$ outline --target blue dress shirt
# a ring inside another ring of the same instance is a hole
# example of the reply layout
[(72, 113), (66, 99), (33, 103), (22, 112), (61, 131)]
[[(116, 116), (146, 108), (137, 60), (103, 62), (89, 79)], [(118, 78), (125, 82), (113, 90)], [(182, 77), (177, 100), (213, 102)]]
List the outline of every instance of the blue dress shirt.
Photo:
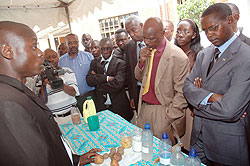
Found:
[(87, 52), (82, 51), (78, 51), (77, 55), (73, 58), (67, 53), (60, 57), (58, 64), (59, 67), (67, 67), (71, 69), (75, 74), (79, 90), (80, 94), (81, 95), (89, 91), (94, 89), (94, 87), (92, 87), (88, 86), (86, 80), (86, 76), (89, 70), (91, 61), (94, 59), (93, 55)]

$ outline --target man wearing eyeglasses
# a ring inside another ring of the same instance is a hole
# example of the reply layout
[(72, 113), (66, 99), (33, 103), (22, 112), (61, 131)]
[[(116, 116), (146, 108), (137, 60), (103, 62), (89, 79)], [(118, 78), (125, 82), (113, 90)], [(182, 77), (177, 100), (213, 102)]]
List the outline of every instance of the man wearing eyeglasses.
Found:
[(66, 45), (68, 49), (67, 53), (60, 57), (58, 64), (59, 67), (67, 67), (71, 69), (75, 74), (80, 94), (80, 96), (76, 96), (77, 101), (77, 105), (81, 112), (82, 112), (82, 105), (87, 96), (92, 95), (90, 96), (94, 96), (92, 92), (94, 88), (87, 85), (86, 78), (90, 65), (91, 61), (94, 59), (93, 55), (87, 52), (79, 50), (79, 43), (77, 35), (73, 34), (68, 34), (66, 37)]
[(205, 10), (201, 17), (201, 24), (202, 28), (212, 45), (200, 51), (197, 57), (196, 62), (190, 74), (185, 81), (183, 89), (185, 97), (194, 108), (194, 120), (191, 138), (191, 148), (196, 148), (198, 156), (205, 165), (216, 165), (249, 166), (249, 149), (247, 145), (247, 126), (249, 126), (249, 110), (246, 110), (250, 103), (250, 55), (249, 57), (250, 47), (241, 41), (239, 37), (233, 32), (233, 21), (232, 12), (229, 6), (223, 3), (216, 3)]
[(101, 57), (95, 59), (91, 62), (90, 69), (87, 75), (86, 79), (89, 86), (95, 87), (96, 97), (96, 101), (97, 111), (99, 111), (107, 109), (121, 116), (127, 120), (130, 121), (134, 113), (130, 110), (129, 101), (125, 92), (124, 85), (126, 77), (126, 62), (112, 55), (113, 48), (112, 39), (105, 38), (100, 40)]

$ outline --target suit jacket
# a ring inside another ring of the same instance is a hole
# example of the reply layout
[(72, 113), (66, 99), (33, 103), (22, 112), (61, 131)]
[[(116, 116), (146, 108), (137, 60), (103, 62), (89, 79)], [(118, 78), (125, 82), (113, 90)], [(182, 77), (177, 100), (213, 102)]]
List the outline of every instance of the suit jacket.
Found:
[(0, 112), (0, 136), (1, 147), (0, 154), (0, 166), (9, 165), (13, 166), (18, 165), (33, 166), (37, 165), (42, 166), (68, 166), (72, 164), (62, 142), (60, 137), (61, 133), (56, 122), (55, 122), (52, 114), (45, 104), (43, 104), (39, 98), (24, 85), (16, 79), (6, 76), (0, 74), (0, 103), (1, 107)]
[[(185, 78), (189, 75), (189, 60), (187, 56), (180, 48), (176, 46), (172, 43), (167, 41), (166, 46), (162, 55), (159, 62), (156, 74), (155, 83), (155, 94), (159, 102), (165, 107), (166, 111), (166, 118), (170, 125), (171, 124), (174, 129), (176, 136), (182, 136), (185, 131), (185, 111), (187, 107), (187, 102), (184, 97), (182, 90)], [(142, 81), (142, 85), (139, 98), (138, 112), (138, 116), (140, 116), (142, 101), (142, 95), (145, 85), (147, 77), (149, 58), (148, 58), (142, 70), (137, 65), (135, 69), (135, 78)]]
[[(246, 118), (241, 119), (242, 115), (246, 110), (249, 105), (250, 95), (250, 55), (249, 57), (250, 48), (237, 37), (221, 56), (214, 65), (208, 76), (207, 77), (207, 72), (214, 49), (212, 45), (203, 50), (198, 54), (196, 62), (191, 73), (185, 81), (183, 90), (186, 98), (191, 105), (194, 106), (194, 120), (191, 138), (191, 145), (194, 145), (201, 131), (202, 133), (203, 147), (207, 158), (213, 161), (229, 165), (234, 165), (249, 164), (247, 159), (248, 152), (246, 135), (246, 131), (245, 129), (247, 125)], [(221, 100), (207, 105), (200, 105), (201, 101), (211, 93), (210, 92), (224, 95)], [(196, 77), (201, 77), (203, 84), (203, 88), (197, 88), (193, 83)]]
[[(110, 96), (113, 109), (114, 109), (113, 112), (118, 114), (120, 115), (127, 120), (130, 121), (134, 113), (130, 110), (129, 101), (125, 92), (124, 86), (126, 75), (126, 64), (124, 61), (113, 56), (109, 64), (108, 69), (106, 74), (104, 74), (104, 69), (100, 62), (101, 61), (101, 57), (100, 57), (96, 59), (92, 60), (89, 71), (86, 78), (88, 85), (96, 88), (95, 91), (96, 92), (97, 108), (98, 111), (103, 110), (105, 110), (105, 106), (104, 104), (106, 100), (105, 96), (108, 92)], [(115, 79), (111, 82), (107, 82), (107, 76), (111, 76)], [(97, 74), (92, 74), (91, 71), (93, 71)]]
[(239, 29), (240, 33), (239, 36), (241, 40), (245, 43), (250, 46), (250, 38), (246, 36), (242, 33), (243, 29), (241, 26)]
[(134, 72), (135, 67), (137, 63), (137, 42), (133, 41), (135, 40), (130, 40), (126, 45), (125, 49), (126, 59), (127, 67), (127, 71), (128, 79), (127, 77), (128, 87), (130, 98), (133, 98), (135, 103), (136, 110), (138, 110), (138, 103), (139, 95), (138, 97), (139, 92), (137, 84), (138, 80), (136, 80)]

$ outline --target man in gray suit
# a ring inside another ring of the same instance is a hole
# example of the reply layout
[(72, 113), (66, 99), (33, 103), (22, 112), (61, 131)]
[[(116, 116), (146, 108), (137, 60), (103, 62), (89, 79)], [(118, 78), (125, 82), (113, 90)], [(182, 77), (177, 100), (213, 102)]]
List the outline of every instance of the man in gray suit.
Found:
[[(205, 32), (208, 39), (213, 45), (206, 48), (199, 53), (195, 64), (192, 71), (185, 81), (183, 89), (185, 97), (194, 108), (194, 120), (191, 138), (191, 147), (196, 148), (200, 159), (204, 163), (208, 165), (216, 165), (249, 166), (249, 149), (247, 145), (247, 139), (246, 128), (249, 124), (249, 109), (248, 109), (250, 97), (250, 55), (249, 57), (250, 47), (241, 41), (233, 31), (232, 27), (233, 23), (232, 12), (228, 5), (221, 3), (217, 3), (207, 8), (202, 15), (201, 20), (202, 28)], [(215, 50), (219, 50), (221, 52), (215, 56)]]

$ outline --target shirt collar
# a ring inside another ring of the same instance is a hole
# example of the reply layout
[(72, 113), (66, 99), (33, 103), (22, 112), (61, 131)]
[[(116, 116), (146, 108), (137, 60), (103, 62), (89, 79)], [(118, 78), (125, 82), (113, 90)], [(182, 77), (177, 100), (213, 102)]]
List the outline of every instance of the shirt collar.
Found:
[(220, 56), (230, 45), (237, 37), (236, 33), (233, 33), (235, 34), (231, 37), (232, 38), (227, 41), (222, 45), (218, 47), (214, 47), (217, 48), (221, 51), (220, 52), (219, 58)]
[(113, 56), (113, 54), (111, 54), (111, 55), (108, 59), (104, 59), (102, 55), (101, 56), (101, 62), (104, 61), (108, 61), (108, 64), (110, 62)]
[(164, 37), (160, 44), (156, 49), (158, 52), (162, 53), (163, 52), (166, 45), (166, 41), (165, 37)]

